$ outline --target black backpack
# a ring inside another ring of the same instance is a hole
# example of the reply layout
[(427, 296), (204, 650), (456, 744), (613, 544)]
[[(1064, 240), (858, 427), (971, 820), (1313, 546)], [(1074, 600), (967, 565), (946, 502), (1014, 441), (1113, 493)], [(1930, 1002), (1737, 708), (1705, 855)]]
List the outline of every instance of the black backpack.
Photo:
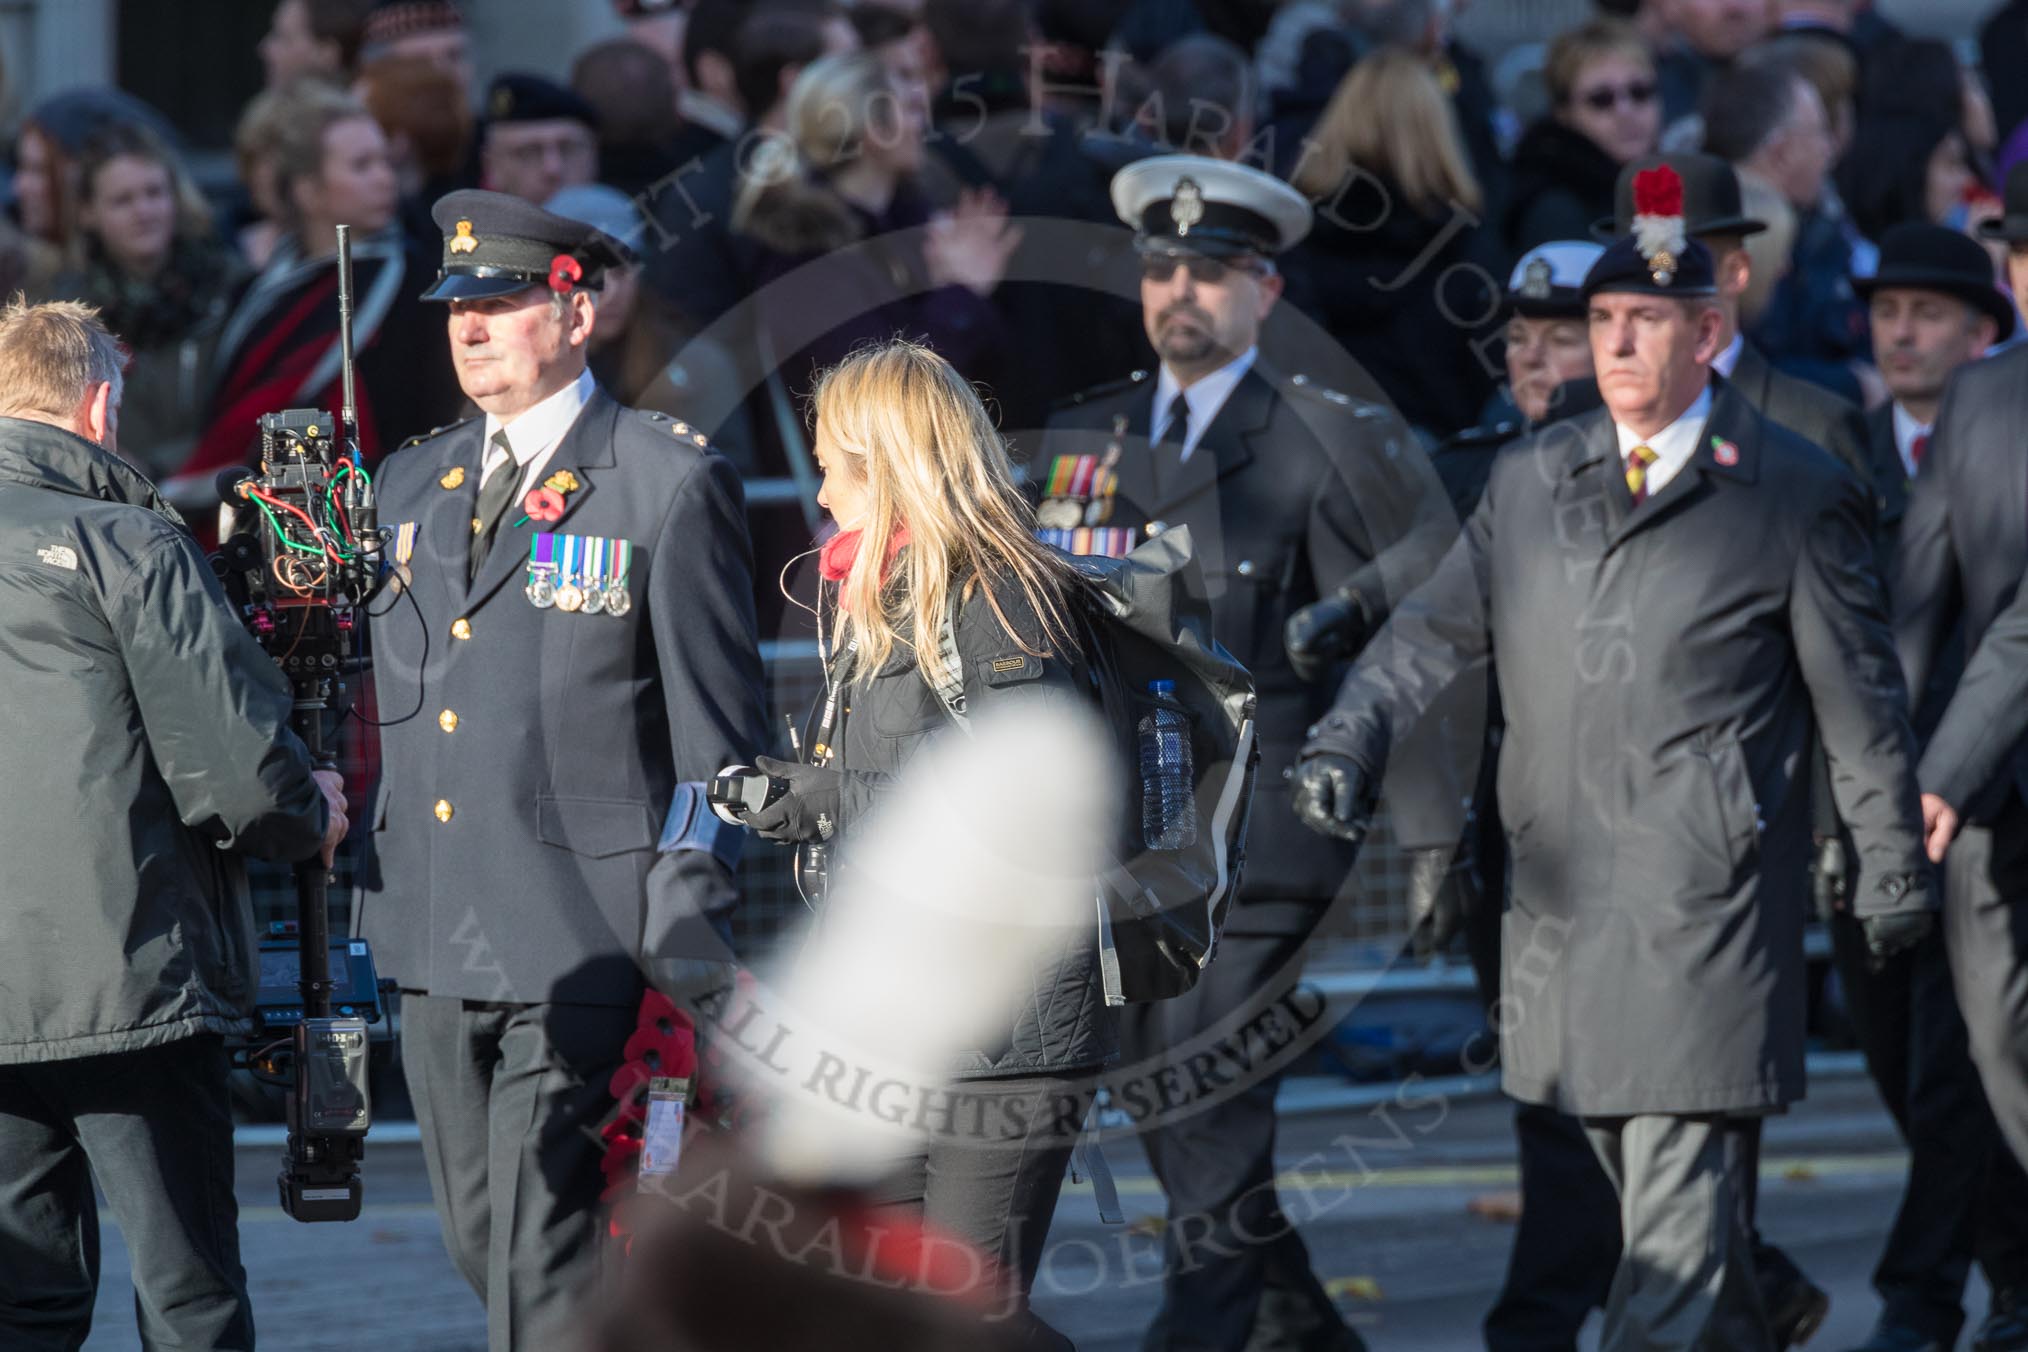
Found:
[[(1101, 876), (1101, 964), (1108, 1004), (1166, 999), (1190, 989), (1212, 958), (1243, 869), (1246, 837), (1260, 755), (1254, 724), (1256, 697), (1252, 676), (1213, 636), (1212, 620), (1187, 526), (1167, 531), (1120, 558), (1064, 555), (1086, 584), (1073, 613), (1101, 717), (1116, 738), (1117, 760), (1126, 767), (1127, 810), (1111, 861)], [(1142, 717), (1158, 702), (1149, 687), (1157, 679), (1172, 682), (1174, 703), (1189, 719), (1197, 821), (1194, 843), (1175, 849), (1149, 849), (1140, 840), (1138, 730)], [(953, 635), (946, 631), (943, 656), (951, 684), (940, 693), (955, 722), (965, 725), (962, 675)]]

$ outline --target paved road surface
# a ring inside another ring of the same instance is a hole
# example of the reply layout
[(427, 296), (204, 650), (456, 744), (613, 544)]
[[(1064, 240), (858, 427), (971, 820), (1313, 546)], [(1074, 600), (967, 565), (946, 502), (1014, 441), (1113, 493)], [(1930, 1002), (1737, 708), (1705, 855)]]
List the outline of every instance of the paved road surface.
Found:
[[(1284, 1128), (1283, 1167), (1303, 1174), (1318, 1215), (1302, 1227), (1318, 1265), (1373, 1348), (1449, 1352), (1478, 1348), (1477, 1324), (1499, 1283), (1512, 1232), (1509, 1226), (1476, 1218), (1466, 1208), (1472, 1197), (1512, 1184), (1512, 1151), (1504, 1103), (1480, 1098), (1381, 1113), (1366, 1111), (1301, 1118)], [(243, 1241), (263, 1348), (271, 1352), (481, 1352), (482, 1312), (445, 1257), (416, 1148), (388, 1144), (369, 1152), (367, 1215), (348, 1226), (299, 1226), (275, 1207), (272, 1147), (238, 1152)], [(1763, 1186), (1763, 1229), (1835, 1295), (1831, 1321), (1813, 1343), (1814, 1352), (1840, 1352), (1865, 1336), (1877, 1309), (1866, 1280), (1899, 1193), (1903, 1157), (1863, 1078), (1849, 1076), (1818, 1084), (1809, 1104), (1770, 1126)], [(1155, 1301), (1158, 1268), (1151, 1222), (1162, 1205), (1136, 1149), (1117, 1145), (1111, 1149), (1130, 1222), (1126, 1230), (1100, 1225), (1086, 1189), (1067, 1189), (1038, 1291), (1038, 1306), (1087, 1352), (1129, 1352)], [(87, 1347), (95, 1352), (136, 1346), (126, 1254), (108, 1216), (98, 1325)]]

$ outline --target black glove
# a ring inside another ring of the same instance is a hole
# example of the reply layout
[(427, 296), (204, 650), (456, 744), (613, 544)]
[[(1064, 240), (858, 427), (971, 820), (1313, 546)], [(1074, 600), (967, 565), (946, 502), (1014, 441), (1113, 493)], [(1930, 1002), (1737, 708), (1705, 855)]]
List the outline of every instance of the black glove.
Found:
[(1915, 947), (1928, 937), (1934, 925), (1933, 912), (1922, 910), (1867, 917), (1862, 921), (1869, 957), (1869, 966), (1876, 972), (1882, 969), (1891, 958)]
[(745, 817), (745, 824), (764, 838), (787, 843), (830, 840), (838, 826), (843, 775), (838, 769), (757, 756), (755, 766), (772, 777), (787, 782), (786, 790), (771, 804)]
[(1896, 909), (1880, 914), (1862, 916), (1862, 925), (1868, 949), (1870, 967), (1877, 972), (1895, 955), (1910, 950), (1925, 939), (1935, 925), (1934, 908), (1908, 902), (1921, 902), (1927, 894), (1926, 877), (1920, 874), (1896, 874), (1881, 877), (1875, 887)]
[(1361, 650), (1370, 636), (1370, 621), (1366, 607), (1358, 592), (1347, 587), (1293, 613), (1285, 623), (1284, 640), (1288, 660), (1297, 677), (1306, 682), (1314, 682), (1324, 676), (1332, 664)]
[(1372, 796), (1366, 773), (1352, 758), (1324, 751), (1305, 760), (1294, 769), (1291, 804), (1298, 818), (1313, 832), (1356, 843), (1364, 839), (1372, 806)]
[(1447, 947), (1460, 931), (1477, 897), (1477, 879), (1471, 867), (1452, 850), (1444, 848), (1409, 849), (1408, 906), (1414, 956), (1426, 960)]

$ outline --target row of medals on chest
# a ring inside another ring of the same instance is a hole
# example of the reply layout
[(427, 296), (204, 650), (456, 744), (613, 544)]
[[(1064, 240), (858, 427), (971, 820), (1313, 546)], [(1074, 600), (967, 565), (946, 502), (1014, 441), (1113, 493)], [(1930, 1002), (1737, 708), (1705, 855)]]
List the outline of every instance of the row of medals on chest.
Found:
[[(1037, 508), (1036, 523), (1042, 529), (1071, 530), (1080, 526), (1095, 527), (1105, 525), (1112, 517), (1118, 480), (1116, 467), (1123, 453), (1122, 439), (1126, 433), (1128, 421), (1124, 415), (1116, 415), (1110, 440), (1103, 454), (1096, 457), (1060, 457), (1059, 461), (1072, 461), (1068, 484), (1044, 484), (1048, 494)], [(1056, 477), (1052, 463), (1052, 480)]]
[[(588, 560), (585, 568), (564, 573), (562, 563), (534, 558), (532, 545), (525, 594), (534, 607), (589, 615), (606, 614), (617, 618), (625, 616), (631, 609), (631, 596), (625, 582), (627, 564), (619, 557), (617, 549), (595, 572)], [(612, 546), (624, 545), (624, 541), (611, 541)]]

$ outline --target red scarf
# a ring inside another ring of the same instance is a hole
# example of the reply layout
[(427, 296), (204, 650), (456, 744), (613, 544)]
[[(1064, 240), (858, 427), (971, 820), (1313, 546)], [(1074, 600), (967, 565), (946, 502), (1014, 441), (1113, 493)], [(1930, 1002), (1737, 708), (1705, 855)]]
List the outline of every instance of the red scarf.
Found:
[[(858, 558), (863, 536), (863, 529), (837, 532), (820, 550), (820, 571), (824, 581), (843, 582), (849, 575)], [(899, 551), (909, 542), (906, 526), (897, 526), (889, 536), (881, 581), (885, 583), (888, 571)]]

